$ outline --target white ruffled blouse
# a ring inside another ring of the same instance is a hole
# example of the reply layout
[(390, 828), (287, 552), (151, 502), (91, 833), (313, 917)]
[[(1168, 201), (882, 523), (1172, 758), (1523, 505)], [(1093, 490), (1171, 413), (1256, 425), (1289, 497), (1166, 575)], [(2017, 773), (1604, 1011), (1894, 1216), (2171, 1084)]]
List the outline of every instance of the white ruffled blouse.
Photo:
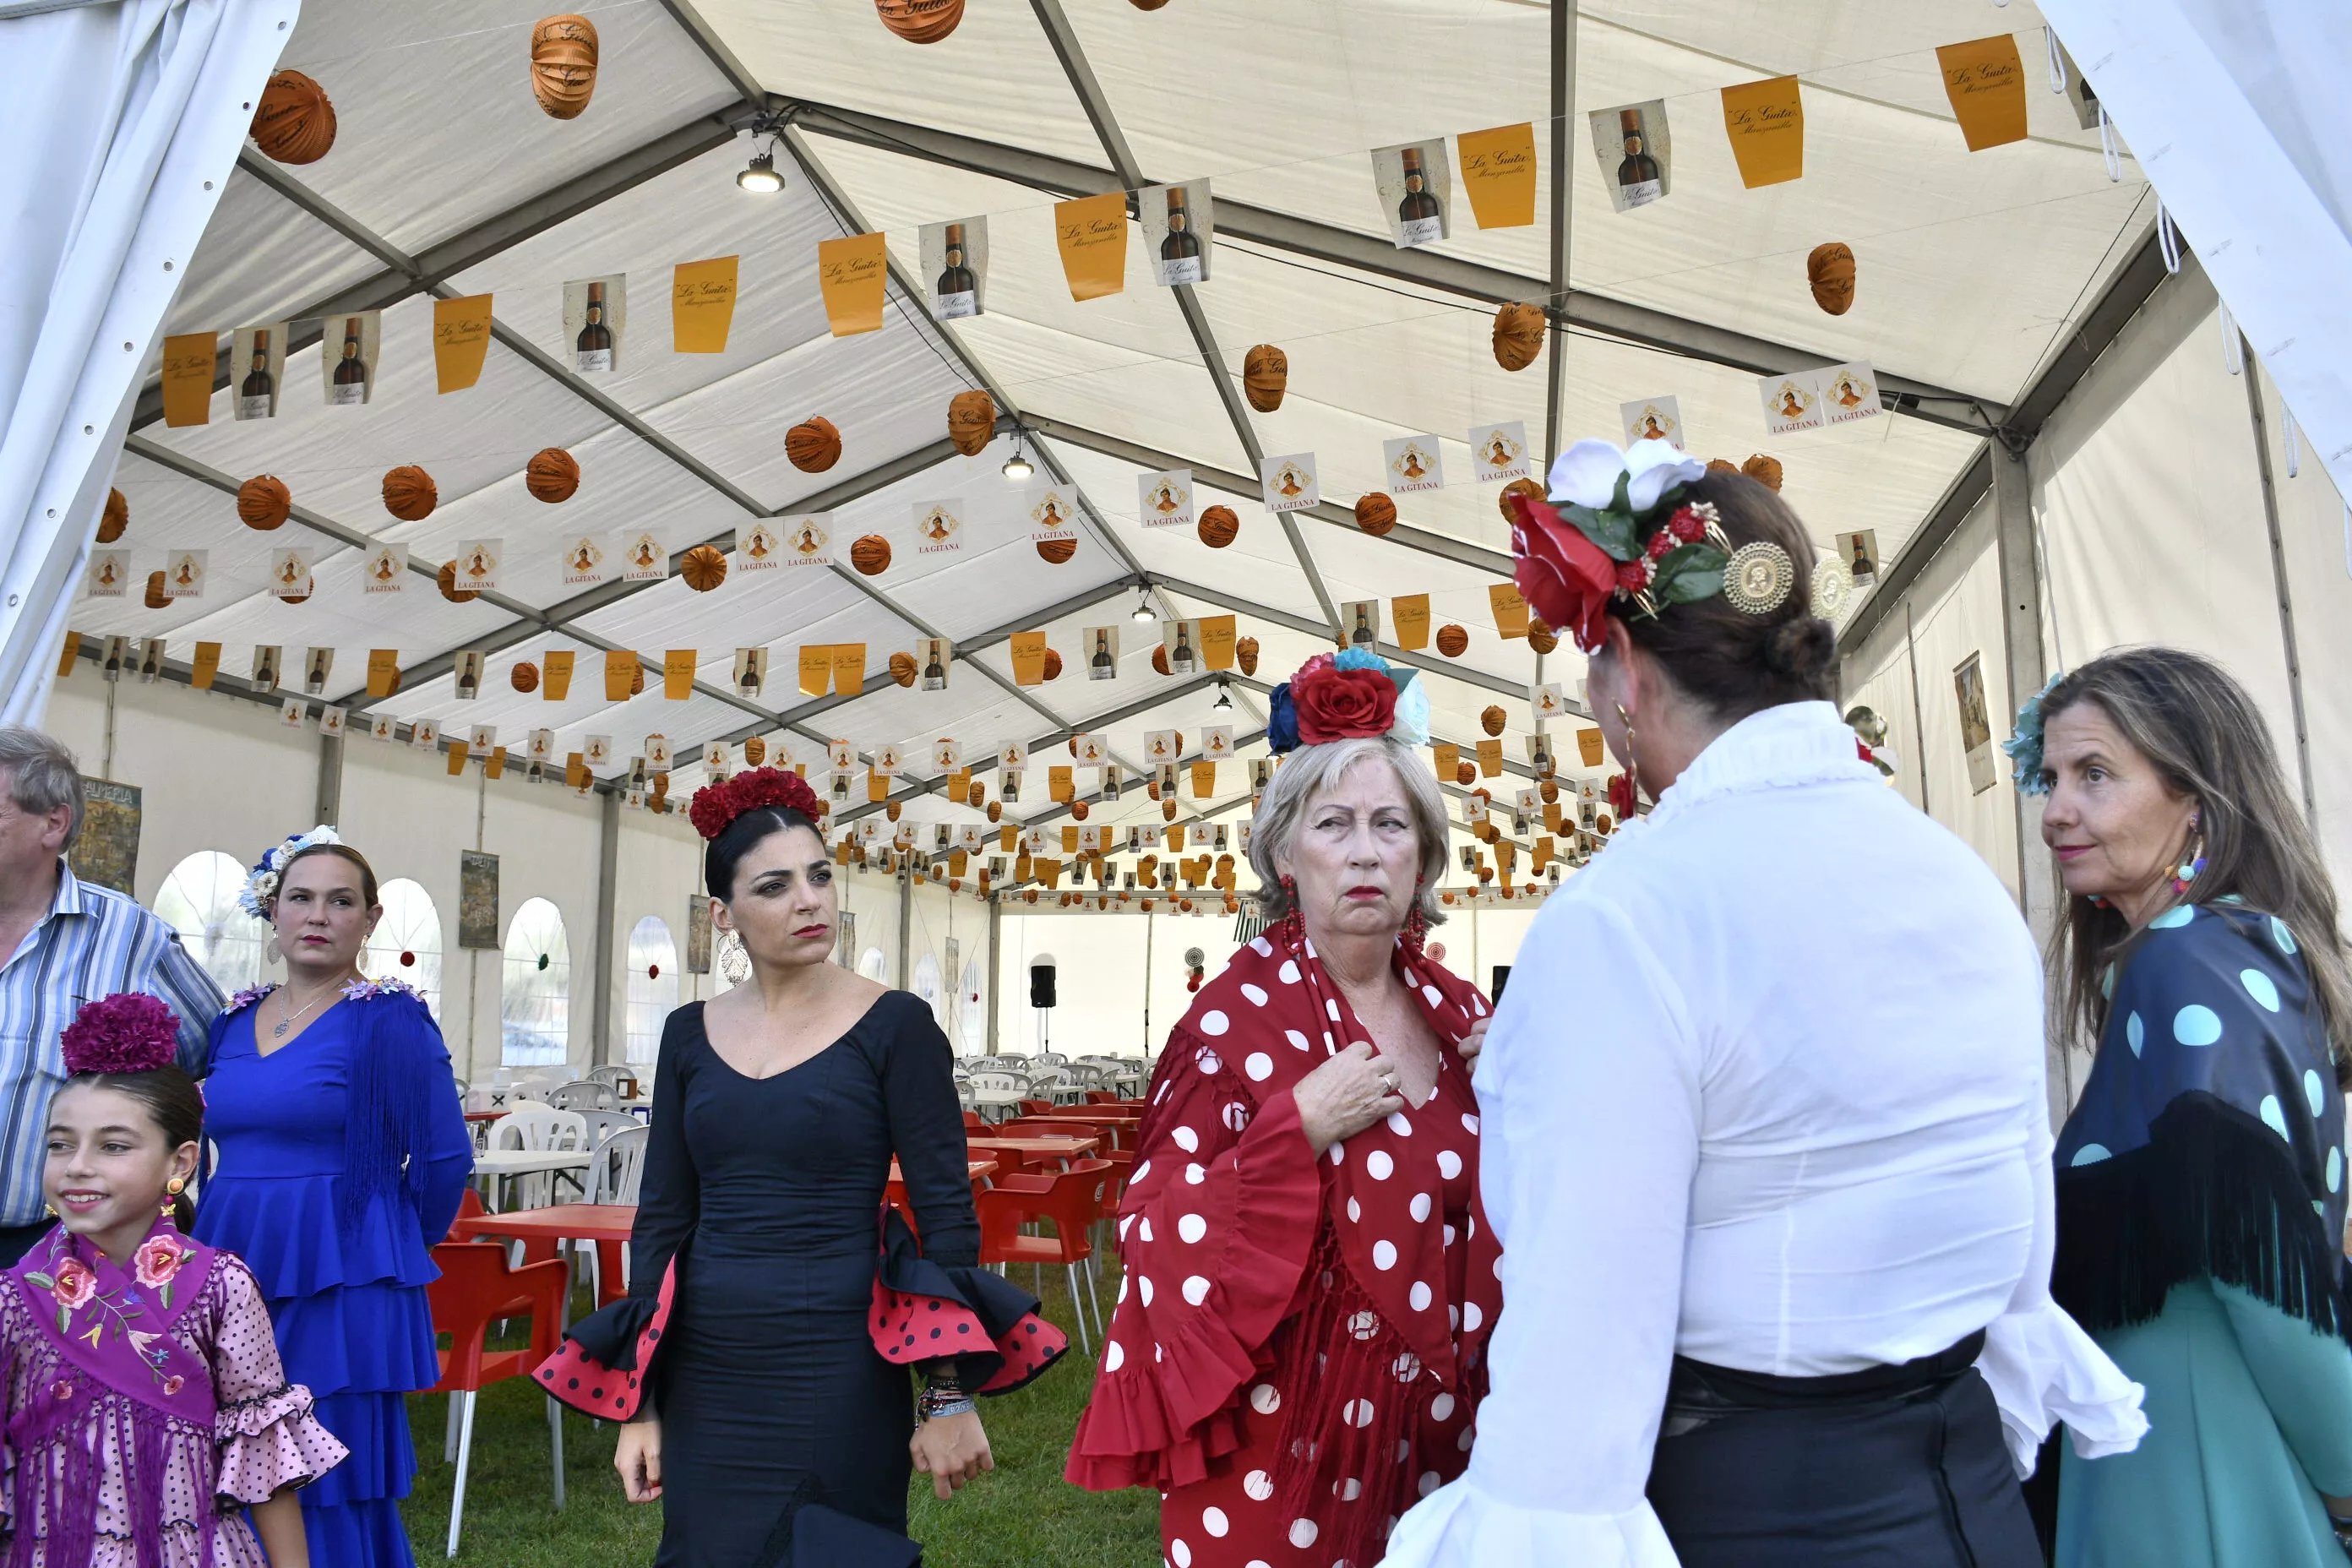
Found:
[(1475, 1078), (1483, 1110), (1482, 1195), (1503, 1247), (1504, 1302), (1468, 1472), (1412, 1509), (1390, 1540), (1387, 1568), (1675, 1568), (1675, 1555), (1643, 1495), (1673, 1356), (1781, 1376), (1820, 1376), (1925, 1357), (1986, 1328), (1985, 1371), (2021, 1474), (2056, 1417), (2096, 1454), (2137, 1442), (2139, 1393), (2048, 1298), (2053, 1219), (2041, 960), (2009, 894), (1974, 852), (1884, 786), (1831, 703), (1808, 701), (1759, 711), (1726, 731), (1685, 771), (1651, 815), (1550, 900), (1528, 934)]

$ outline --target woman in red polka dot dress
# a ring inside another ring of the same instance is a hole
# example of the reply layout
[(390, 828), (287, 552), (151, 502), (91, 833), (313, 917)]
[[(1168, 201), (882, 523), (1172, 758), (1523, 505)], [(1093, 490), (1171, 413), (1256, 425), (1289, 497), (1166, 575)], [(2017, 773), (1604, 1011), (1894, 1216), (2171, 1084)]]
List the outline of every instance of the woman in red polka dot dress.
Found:
[(1477, 1202), (1478, 1115), (1469, 1073), (1488, 1010), (1475, 988), (1423, 957), (1420, 944), (1447, 854), (1444, 804), (1412, 747), (1426, 742), (1426, 699), (1373, 655), (1317, 657), (1274, 696), (1268, 738), (1286, 757), (1258, 808), (1250, 852), (1271, 924), (1200, 991), (1163, 1052), (1118, 1222), (1124, 1278), (1093, 1397), (1077, 1430), (1066, 1475), (1087, 1489), (1160, 1488), (1164, 1552), (1177, 1568), (1371, 1568), (1397, 1516), (1465, 1466), (1484, 1379), (1483, 1347), (1499, 1307), (1498, 1255)]

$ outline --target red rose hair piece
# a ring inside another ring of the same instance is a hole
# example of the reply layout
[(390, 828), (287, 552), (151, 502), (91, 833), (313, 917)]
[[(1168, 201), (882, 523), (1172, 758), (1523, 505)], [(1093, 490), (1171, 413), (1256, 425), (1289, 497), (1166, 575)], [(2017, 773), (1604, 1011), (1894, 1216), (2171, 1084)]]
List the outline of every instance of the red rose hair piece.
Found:
[(1331, 655), (1319, 654), (1310, 658), (1288, 683), (1301, 744), (1318, 744), (1349, 739), (1380, 737), (1388, 733), (1395, 722), (1398, 690), (1393, 679), (1384, 672), (1367, 668), (1339, 668)]
[(735, 819), (751, 811), (772, 807), (793, 810), (815, 822), (824, 815), (826, 808), (805, 780), (793, 773), (772, 767), (760, 767), (699, 789), (693, 797), (688, 811), (689, 820), (703, 839), (716, 839)]
[(124, 993), (108, 996), (82, 1006), (62, 1032), (60, 1041), (67, 1074), (128, 1074), (159, 1069), (176, 1061), (179, 1018), (161, 998), (143, 993)]

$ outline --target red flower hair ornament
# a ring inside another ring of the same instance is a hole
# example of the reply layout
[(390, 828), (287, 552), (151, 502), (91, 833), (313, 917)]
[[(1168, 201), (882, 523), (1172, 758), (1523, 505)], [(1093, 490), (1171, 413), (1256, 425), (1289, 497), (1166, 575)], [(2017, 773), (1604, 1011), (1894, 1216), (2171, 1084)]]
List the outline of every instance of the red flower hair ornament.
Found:
[(175, 1062), (179, 1018), (163, 1000), (144, 993), (116, 994), (83, 1005), (61, 1033), (60, 1045), (67, 1074), (126, 1074), (155, 1070)]
[(827, 808), (806, 781), (794, 773), (772, 767), (760, 767), (697, 790), (688, 809), (688, 819), (703, 839), (715, 839), (740, 816), (751, 811), (772, 807), (795, 811), (814, 823), (823, 817)]

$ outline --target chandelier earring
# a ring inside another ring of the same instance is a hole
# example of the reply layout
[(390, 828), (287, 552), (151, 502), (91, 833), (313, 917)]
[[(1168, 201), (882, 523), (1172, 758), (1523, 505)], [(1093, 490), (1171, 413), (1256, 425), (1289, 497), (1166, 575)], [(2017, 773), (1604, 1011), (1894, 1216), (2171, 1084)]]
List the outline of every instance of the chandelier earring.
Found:
[(1426, 886), (1426, 879), (1417, 879), (1412, 901), (1402, 936), (1402, 944), (1410, 954), (1417, 958), (1423, 954), (1429, 926), (1423, 905), (1423, 892)]
[(2173, 892), (2176, 898), (2186, 897), (2191, 885), (2206, 868), (2205, 843), (2198, 817), (2192, 816), (2189, 826), (2189, 836), (2172, 879)]
[(730, 928), (719, 932), (718, 946), (718, 964), (720, 974), (730, 986), (742, 984), (751, 977), (751, 965), (747, 950), (739, 933)]
[[(1612, 781), (1611, 788), (1612, 805), (1616, 806), (1620, 822), (1631, 819), (1638, 809), (1641, 793), (1638, 767), (1635, 729), (1631, 716), (1621, 703), (1616, 705), (1616, 711), (1624, 737), (1625, 756), (1624, 770), (1619, 781)], [(1622, 792), (1617, 786), (1622, 782)]]
[(274, 931), (266, 942), (264, 956), (267, 963), (274, 964), (283, 963), (283, 951), (278, 936)]
[(1285, 874), (1279, 879), (1288, 909), (1280, 924), (1280, 933), (1286, 943), (1293, 948), (1302, 947), (1305, 942), (1303, 921), (1298, 903), (1297, 883), (1292, 876)]

